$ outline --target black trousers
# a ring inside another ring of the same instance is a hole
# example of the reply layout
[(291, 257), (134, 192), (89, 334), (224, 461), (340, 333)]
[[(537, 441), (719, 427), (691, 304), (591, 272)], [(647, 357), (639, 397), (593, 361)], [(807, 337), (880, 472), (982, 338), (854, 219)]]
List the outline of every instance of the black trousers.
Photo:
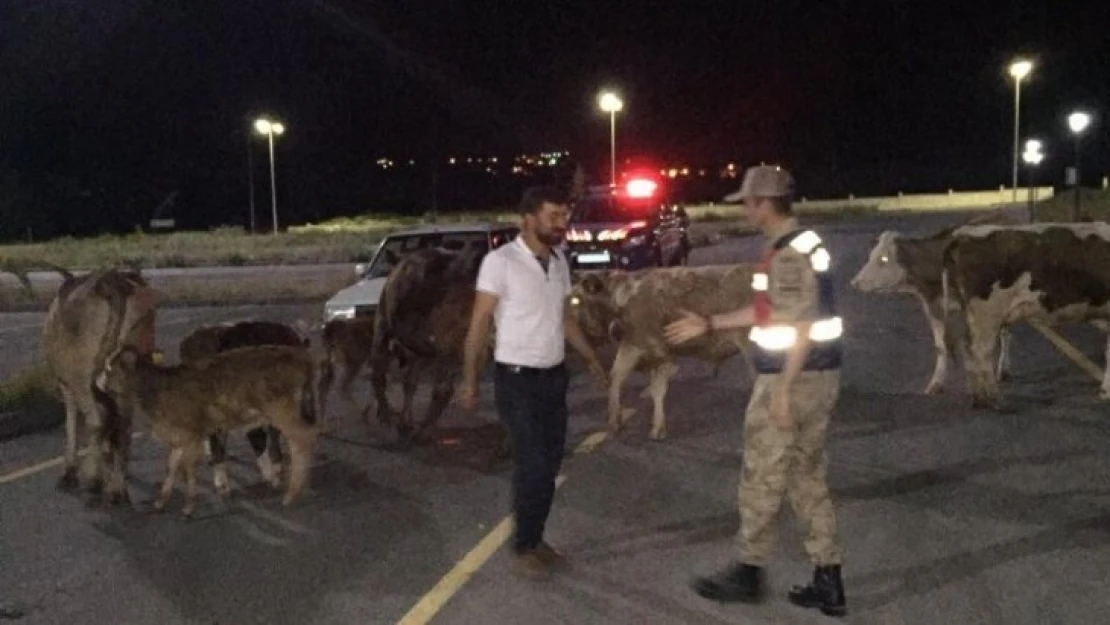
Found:
[(499, 416), (508, 431), (514, 468), (512, 482), (512, 503), (515, 521), (513, 548), (517, 552), (535, 548), (540, 544), (555, 492), (555, 481), (560, 469), (564, 452), (568, 415), (566, 401), (569, 377), (564, 364), (548, 369), (530, 369), (497, 363), (495, 373), (495, 401)]

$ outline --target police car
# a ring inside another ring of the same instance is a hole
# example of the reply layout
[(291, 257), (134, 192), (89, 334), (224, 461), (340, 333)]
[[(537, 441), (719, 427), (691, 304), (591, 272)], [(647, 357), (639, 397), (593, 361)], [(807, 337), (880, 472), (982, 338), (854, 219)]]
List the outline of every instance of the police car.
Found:
[(390, 272), (402, 256), (417, 249), (435, 247), (450, 250), (461, 251), (469, 247), (484, 253), (497, 248), (514, 238), (520, 230), (516, 225), (504, 223), (477, 223), (469, 224), (430, 225), (407, 229), (390, 234), (382, 240), (368, 265), (355, 265), (355, 272), (359, 279), (356, 283), (336, 293), (325, 303), (324, 322), (337, 318), (352, 318), (356, 316), (371, 316), (375, 313), (381, 293)]
[(647, 172), (626, 172), (618, 185), (593, 186), (574, 204), (566, 238), (566, 249), (572, 270), (609, 269), (634, 270), (649, 267), (659, 267), (687, 264), (690, 250), (688, 232), (689, 220), (682, 206), (670, 201), (668, 190), (658, 178)]

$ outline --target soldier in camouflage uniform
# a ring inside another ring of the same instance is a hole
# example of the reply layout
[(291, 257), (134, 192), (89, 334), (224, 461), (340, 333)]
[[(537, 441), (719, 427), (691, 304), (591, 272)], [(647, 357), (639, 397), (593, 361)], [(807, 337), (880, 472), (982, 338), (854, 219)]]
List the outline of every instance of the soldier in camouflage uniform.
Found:
[(760, 269), (753, 277), (753, 307), (706, 319), (688, 312), (667, 328), (668, 341), (679, 343), (718, 329), (750, 327), (758, 374), (745, 416), (742, 476), (739, 489), (740, 528), (738, 561), (717, 575), (696, 580), (694, 588), (702, 596), (716, 600), (755, 602), (763, 599), (763, 569), (777, 547), (777, 516), (785, 497), (808, 532), (804, 545), (816, 569), (811, 584), (793, 588), (788, 596), (793, 603), (837, 616), (847, 613), (840, 573), (841, 553), (834, 512), (826, 480), (825, 444), (829, 418), (838, 397), (841, 360), (841, 319), (836, 315), (834, 291), (829, 270), (831, 259), (816, 232), (799, 228), (790, 208), (794, 182), (788, 172), (778, 167), (762, 166), (747, 171), (741, 189), (727, 200), (743, 199), (750, 219), (770, 240)]

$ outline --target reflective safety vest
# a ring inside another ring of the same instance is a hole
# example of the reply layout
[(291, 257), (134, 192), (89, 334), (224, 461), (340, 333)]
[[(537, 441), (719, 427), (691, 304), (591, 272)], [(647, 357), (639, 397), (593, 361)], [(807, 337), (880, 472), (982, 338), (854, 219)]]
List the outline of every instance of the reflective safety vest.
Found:
[(831, 258), (818, 235), (811, 230), (799, 230), (792, 232), (775, 241), (764, 255), (752, 281), (755, 322), (749, 335), (754, 345), (754, 363), (756, 371), (761, 374), (774, 374), (783, 371), (788, 351), (795, 345), (797, 329), (791, 325), (773, 324), (771, 318), (771, 303), (768, 296), (769, 279), (768, 272), (774, 255), (788, 245), (808, 258), (817, 280), (819, 317), (810, 327), (810, 348), (802, 370), (815, 371), (840, 368), (842, 360), (842, 320), (836, 313), (834, 285), (829, 271)]

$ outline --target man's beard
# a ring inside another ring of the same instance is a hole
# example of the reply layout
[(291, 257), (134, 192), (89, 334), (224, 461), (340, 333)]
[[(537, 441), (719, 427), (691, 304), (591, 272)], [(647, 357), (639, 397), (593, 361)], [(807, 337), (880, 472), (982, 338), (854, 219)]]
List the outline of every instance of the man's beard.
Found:
[(559, 245), (565, 237), (565, 230), (560, 229), (556, 229), (549, 232), (537, 232), (537, 237), (541, 242), (550, 247), (553, 247)]

